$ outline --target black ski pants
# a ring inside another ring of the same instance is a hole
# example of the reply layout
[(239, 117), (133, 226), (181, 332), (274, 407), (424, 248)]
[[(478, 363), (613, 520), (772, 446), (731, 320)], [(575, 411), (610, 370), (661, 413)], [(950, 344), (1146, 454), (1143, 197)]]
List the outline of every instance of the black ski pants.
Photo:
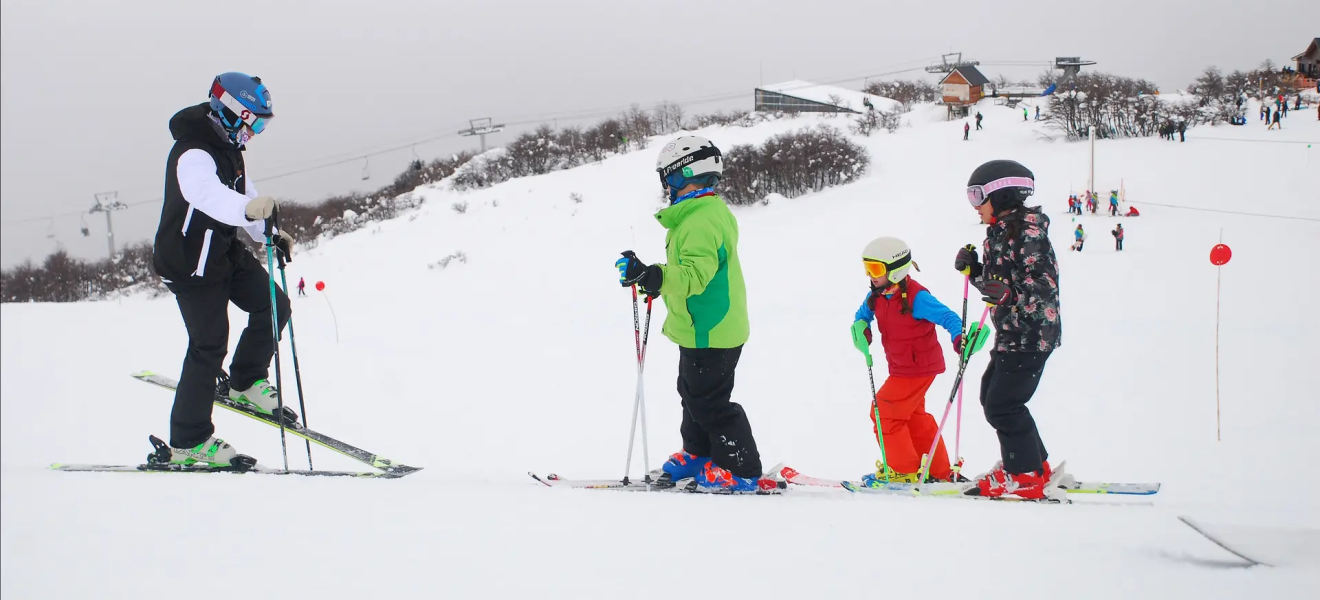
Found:
[[(227, 281), (202, 286), (168, 285), (175, 296), (190, 338), (171, 415), (170, 446), (187, 449), (203, 442), (215, 431), (211, 420), (217, 380), (228, 348), (229, 338), (228, 304), (232, 302), (249, 315), (248, 323), (240, 338), (230, 366), (230, 382), (233, 389), (248, 389), (255, 381), (266, 378), (275, 347), (271, 313), (271, 296), (269, 275), (252, 254), (245, 251), (230, 253), (236, 258), (233, 273)], [(281, 331), (289, 319), (290, 305), (287, 294), (276, 286)]]
[(742, 350), (741, 346), (728, 349), (707, 348), (703, 349), (680, 348), (677, 387), (684, 409), (681, 430), (684, 450), (690, 454), (702, 457), (711, 457), (715, 464), (740, 477), (757, 478), (762, 475), (762, 465), (750, 424), (743, 407), (731, 401), (735, 371)]
[(1003, 352), (991, 351), (989, 364), (981, 382), (981, 401), (987, 421), (996, 430), (1001, 448), (1001, 458), (1005, 470), (1012, 475), (1040, 470), (1048, 456), (1033, 418), (1026, 406), (1036, 390), (1050, 352)]

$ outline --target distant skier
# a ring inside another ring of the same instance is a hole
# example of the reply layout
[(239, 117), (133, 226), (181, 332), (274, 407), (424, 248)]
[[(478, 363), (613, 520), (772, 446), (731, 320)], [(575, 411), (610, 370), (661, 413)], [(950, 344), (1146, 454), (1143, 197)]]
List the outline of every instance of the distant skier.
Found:
[(297, 285), (298, 296), (306, 296), (305, 289), (305, 281), (301, 276)]
[(867, 486), (880, 487), (886, 482), (920, 482), (921, 458), (935, 444), (935, 455), (929, 458), (929, 475), (936, 480), (950, 480), (954, 474), (943, 441), (936, 442), (938, 424), (925, 408), (927, 391), (937, 376), (945, 371), (946, 366), (935, 325), (945, 329), (956, 354), (961, 351), (962, 320), (959, 316), (940, 302), (925, 288), (908, 276), (913, 263), (911, 249), (899, 238), (881, 237), (870, 242), (863, 251), (862, 260), (871, 288), (855, 315), (851, 330), (854, 345), (869, 359), (872, 340), (870, 325), (874, 319), (888, 364), (888, 377), (875, 395), (870, 408), (871, 418), (883, 434), (876, 432), (877, 440), (883, 439), (882, 454), (889, 462), (876, 461), (877, 472), (863, 476), (862, 480)]
[(964, 141), (967, 141), (969, 138), (970, 124), (966, 123), (964, 125)]
[(1187, 128), (1187, 124), (1185, 120), (1180, 120), (1178, 126), (1178, 131), (1180, 139), (1180, 143), (1185, 142), (1185, 135)]
[(694, 477), (699, 491), (753, 493), (774, 483), (761, 479), (762, 465), (750, 424), (742, 406), (731, 401), (735, 371), (749, 332), (746, 290), (738, 253), (739, 230), (735, 216), (714, 189), (723, 173), (722, 152), (708, 139), (697, 136), (682, 136), (666, 144), (658, 155), (657, 172), (671, 204), (654, 215), (666, 230), (666, 264), (644, 264), (630, 251), (615, 263), (623, 287), (637, 285), (650, 296), (661, 295), (668, 310), (662, 333), (679, 346), (678, 393), (682, 399), (683, 417), (680, 427), (684, 448), (671, 456), (661, 469), (674, 481)]
[(1117, 190), (1113, 190), (1109, 199), (1110, 211), (1110, 216), (1118, 216), (1119, 212), (1119, 198)]
[(1272, 118), (1272, 122), (1268, 128), (1270, 130), (1277, 128), (1281, 130), (1281, 120), (1280, 122), (1281, 114), (1279, 111), (1275, 111)]
[(1035, 120), (1038, 121), (1040, 120), (1040, 107), (1038, 104), (1035, 108)]
[(1124, 215), (1127, 217), (1139, 217), (1140, 213), (1135, 206), (1129, 206), (1129, 211)]
[(1267, 105), (1263, 105), (1264, 113), (1264, 120), (1267, 124), (1267, 127), (1271, 122), (1271, 108)]
[(1024, 114), (1024, 122), (1029, 120), (1029, 111), (1027, 107), (1024, 107), (1023, 116)]
[(995, 305), (992, 318), (996, 334), (988, 366), (981, 382), (981, 400), (988, 423), (997, 431), (1002, 457), (990, 472), (978, 477), (974, 493), (995, 498), (1007, 494), (1035, 500), (1060, 492), (1050, 485), (1054, 473), (1035, 423), (1026, 405), (1036, 390), (1051, 352), (1061, 346), (1058, 265), (1048, 234), (1049, 218), (1037, 207), (1026, 208), (1024, 201), (1034, 193), (1034, 174), (1016, 161), (994, 160), (979, 166), (968, 180), (968, 198), (988, 228), (983, 246), (985, 261), (980, 264), (975, 250), (959, 249), (954, 268), (969, 276), (987, 303)]
[(1093, 193), (1088, 192), (1086, 202), (1086, 211), (1090, 212), (1094, 214), (1096, 211), (1096, 199)]
[(1116, 251), (1123, 251), (1123, 242), (1125, 233), (1121, 223), (1116, 225), (1116, 229), (1110, 232), (1115, 237)]
[[(228, 304), (232, 302), (250, 315), (230, 365), (230, 399), (269, 415), (277, 408), (278, 392), (266, 379), (276, 343), (272, 329), (272, 295), (268, 273), (236, 235), (241, 227), (251, 239), (264, 242), (265, 223), (276, 210), (276, 200), (258, 195), (245, 169), (243, 152), (247, 143), (273, 119), (269, 92), (259, 78), (235, 72), (219, 74), (211, 84), (209, 102), (179, 110), (170, 120), (169, 126), (175, 142), (167, 160), (164, 201), (154, 245), (153, 267), (175, 297), (190, 339), (171, 414), (172, 463), (228, 466), (236, 451), (215, 434), (211, 417), (216, 385), (229, 344)], [(290, 309), (287, 294), (276, 289), (279, 328), (288, 321)], [(279, 252), (289, 256), (295, 239), (282, 229), (273, 235)]]
[[(978, 111), (975, 116), (976, 122), (976, 130), (982, 130), (982, 121), (983, 117), (981, 113)], [(1300, 102), (1300, 95), (1299, 100)]]
[(1083, 226), (1079, 224), (1074, 231), (1074, 240), (1073, 249), (1079, 252), (1083, 251), (1084, 243), (1086, 236)]

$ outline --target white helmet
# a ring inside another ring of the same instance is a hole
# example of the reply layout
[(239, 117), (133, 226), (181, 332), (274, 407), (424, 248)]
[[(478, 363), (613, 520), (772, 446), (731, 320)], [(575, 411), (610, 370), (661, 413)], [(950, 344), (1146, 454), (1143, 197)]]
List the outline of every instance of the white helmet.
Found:
[(673, 199), (677, 189), (681, 189), (690, 183), (701, 183), (709, 187), (717, 183), (722, 174), (723, 164), (721, 151), (708, 139), (700, 136), (682, 136), (664, 145), (657, 158), (656, 168), (663, 186)]
[[(880, 237), (867, 244), (862, 254), (863, 261), (883, 264), (885, 268), (883, 275), (892, 283), (899, 283), (908, 275), (908, 271), (913, 265), (910, 248), (904, 241), (893, 237)], [(870, 267), (868, 267), (868, 276), (870, 273)]]

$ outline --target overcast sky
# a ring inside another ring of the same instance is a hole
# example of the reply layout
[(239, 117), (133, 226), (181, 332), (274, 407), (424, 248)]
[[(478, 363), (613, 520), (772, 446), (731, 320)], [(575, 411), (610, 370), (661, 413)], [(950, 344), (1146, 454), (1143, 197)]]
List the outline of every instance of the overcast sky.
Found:
[[(0, 209), (3, 215), (0, 255), (4, 266), (46, 256), (59, 243), (81, 257), (105, 256), (104, 216), (64, 214), (88, 209), (96, 192), (118, 191), (121, 201), (143, 203), (114, 215), (118, 244), (148, 238), (156, 229), (165, 160), (172, 143), (166, 122), (177, 109), (204, 101), (212, 77), (230, 69), (260, 76), (271, 90), (277, 118), (249, 147), (247, 165), (261, 192), (307, 202), (345, 191), (373, 189), (390, 181), (414, 155), (430, 159), (475, 146), (475, 138), (445, 137), (411, 146), (415, 142), (455, 132), (471, 118), (489, 116), (497, 121), (566, 124), (568, 115), (619, 109), (630, 104), (742, 94), (735, 99), (687, 106), (688, 113), (751, 106), (753, 87), (795, 78), (821, 81), (857, 77), (843, 86), (859, 88), (864, 76), (928, 65), (943, 53), (957, 51), (985, 63), (1039, 61), (1040, 67), (982, 66), (986, 74), (1031, 79), (1055, 56), (1079, 56), (1099, 63), (1094, 69), (1153, 80), (1166, 90), (1185, 87), (1205, 65), (1246, 69), (1269, 57), (1281, 65), (1319, 34), (1320, 12), (1313, 0), (1284, 0), (1255, 7), (1227, 0), (1114, 0), (1084, 3), (731, 0), (674, 3), (625, 0), (479, 1), (431, 0), (226, 0), (220, 3), (177, 0), (3, 0), (0, 4), (0, 163)], [(264, 182), (262, 178), (341, 159), (344, 163)], [(363, 160), (362, 155), (395, 145), (406, 148)], [(511, 137), (506, 132), (490, 138), (493, 146)], [(893, 77), (931, 77), (920, 70)], [(1086, 12), (1065, 16), (1059, 5)], [(92, 235), (78, 233), (84, 217)]]

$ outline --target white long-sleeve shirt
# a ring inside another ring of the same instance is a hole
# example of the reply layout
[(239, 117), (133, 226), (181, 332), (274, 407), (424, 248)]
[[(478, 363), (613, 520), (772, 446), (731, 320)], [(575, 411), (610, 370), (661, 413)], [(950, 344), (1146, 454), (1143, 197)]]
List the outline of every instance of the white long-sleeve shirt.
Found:
[(225, 186), (216, 175), (217, 165), (209, 153), (199, 149), (191, 149), (182, 154), (177, 163), (176, 174), (181, 193), (192, 209), (201, 211), (217, 221), (244, 229), (254, 241), (265, 242), (265, 226), (263, 221), (249, 221), (246, 216), (247, 203), (258, 196), (254, 183), (249, 178), (245, 183), (245, 193), (241, 194)]

